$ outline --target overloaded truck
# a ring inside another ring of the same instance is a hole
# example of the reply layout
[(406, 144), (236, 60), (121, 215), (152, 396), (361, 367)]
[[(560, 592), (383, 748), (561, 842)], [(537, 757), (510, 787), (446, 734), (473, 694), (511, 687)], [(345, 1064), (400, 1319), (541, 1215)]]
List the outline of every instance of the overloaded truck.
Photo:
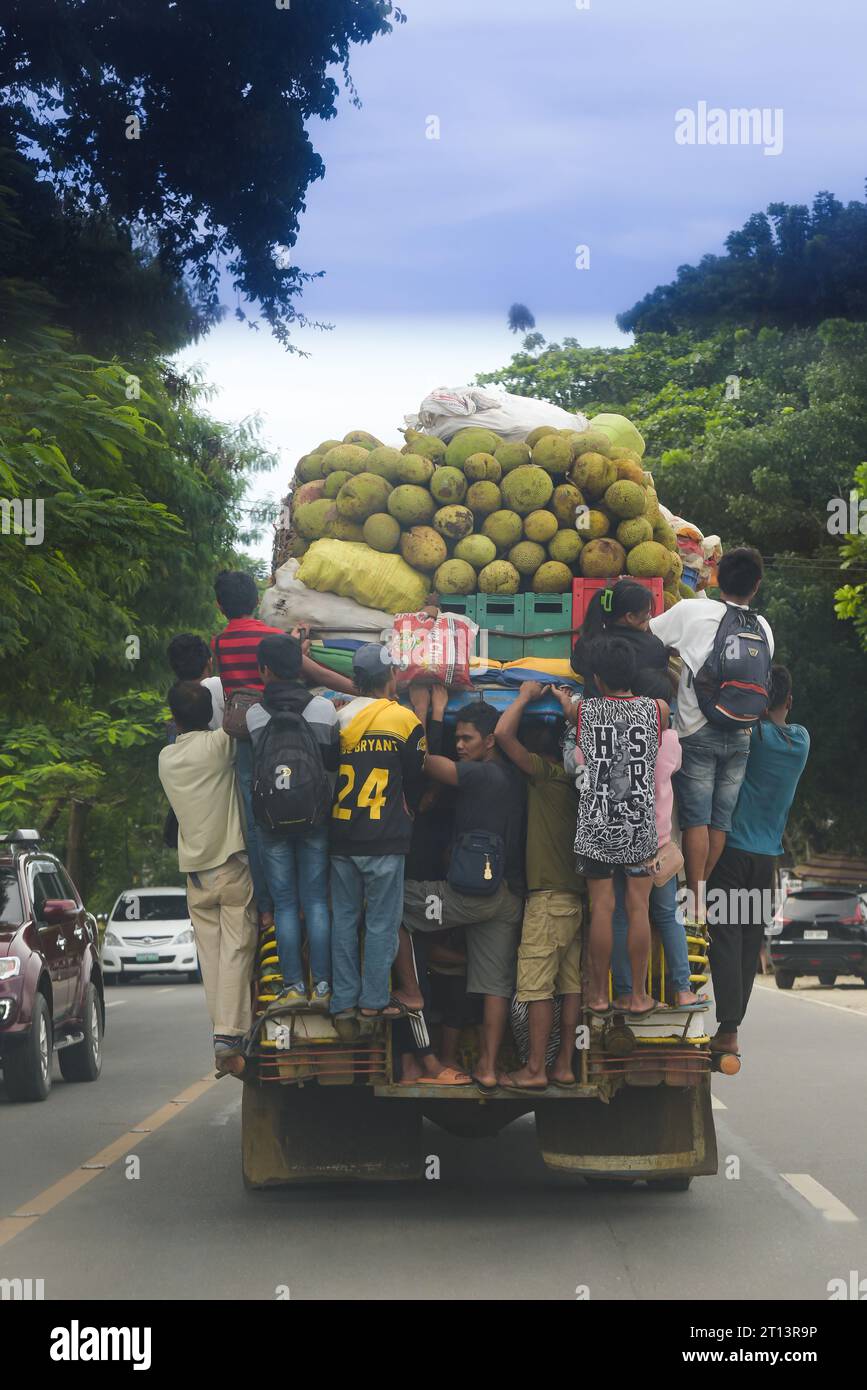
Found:
[[(480, 698), (503, 708), (515, 695), (515, 663), (528, 662), (555, 681), (569, 670), (568, 656), (591, 592), (626, 572), (648, 585), (655, 611), (695, 596), (711, 576), (716, 541), (662, 508), (643, 460), (644, 442), (632, 423), (611, 414), (588, 421), (547, 407), (558, 419), (525, 432), (497, 414), (496, 427), (443, 430), (444, 438), (409, 427), (404, 450), (391, 449), (363, 431), (325, 442), (300, 460), (277, 540), (274, 585), (266, 597), (262, 616), (287, 629), (302, 624), (319, 639), (312, 654), (322, 664), (346, 673), (354, 641), (379, 638), (396, 614), (418, 611), (435, 591), (440, 611), (470, 621), (483, 639), (469, 683), (450, 697), (445, 718), (446, 735), (459, 709)], [(484, 1095), (474, 1086), (400, 1085), (391, 1022), (358, 1019), (349, 1028), (305, 1007), (272, 1007), (280, 985), (274, 932), (260, 940), (255, 987), (257, 1020), (242, 1088), (243, 1181), (251, 1189), (289, 1182), (406, 1179), (423, 1176), (425, 1119), (462, 1138), (492, 1137), (518, 1117), (532, 1113), (546, 1166), (596, 1182), (646, 1181), (660, 1188), (685, 1191), (694, 1176), (716, 1173), (717, 1158), (710, 1092), (711, 1056), (704, 1015), (676, 1009), (661, 945), (654, 941), (648, 990), (671, 1007), (644, 1020), (586, 1018), (576, 1034), (575, 1087), (520, 1095), (504, 1090)], [(707, 983), (707, 938), (692, 927), (688, 942), (693, 986)], [(560, 703), (548, 695), (527, 708), (530, 719), (562, 718)], [(473, 1033), (463, 1035), (465, 1068), (472, 1069)]]

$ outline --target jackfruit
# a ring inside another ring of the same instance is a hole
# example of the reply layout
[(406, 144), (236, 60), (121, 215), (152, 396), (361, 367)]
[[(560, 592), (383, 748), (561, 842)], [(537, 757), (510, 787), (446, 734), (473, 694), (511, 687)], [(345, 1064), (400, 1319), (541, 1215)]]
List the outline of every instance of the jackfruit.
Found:
[(319, 479), (305, 483), (295, 491), (292, 501), (292, 507), (298, 507), (310, 502), (316, 501), (328, 495), (326, 480)]
[(302, 457), (296, 466), (295, 473), (295, 480), (302, 483), (322, 478), (324, 474), (323, 466), (324, 462), (324, 456), (317, 453), (312, 453)]
[(677, 537), (674, 530), (660, 513), (660, 518), (657, 522), (653, 524), (653, 539), (673, 552), (677, 547)]
[(489, 453), (480, 452), (472, 455), (464, 462), (463, 471), (469, 482), (488, 481), (499, 483), (502, 476), (502, 468), (495, 456)]
[(452, 558), (439, 566), (434, 576), (434, 587), (437, 593), (444, 595), (467, 595), (475, 592), (477, 580), (476, 573), (471, 564), (459, 558)]
[(606, 513), (596, 509), (585, 508), (580, 510), (576, 516), (574, 524), (576, 530), (584, 541), (599, 539), (607, 535), (610, 530), (610, 520)]
[(301, 559), (309, 548), (310, 542), (296, 535), (290, 541), (287, 550), (288, 557)]
[(537, 569), (533, 577), (531, 586), (533, 593), (564, 593), (570, 590), (572, 583), (572, 572), (566, 563), (548, 560)]
[(323, 455), (330, 451), (333, 448), (341, 446), (343, 441), (336, 439), (330, 439), (324, 441), (315, 448), (312, 452)]
[(435, 465), (431, 460), (423, 456), (415, 454), (400, 454), (400, 462), (396, 468), (397, 475), (402, 483), (423, 486), (428, 486), (435, 470)]
[(523, 527), (523, 533), (527, 540), (538, 543), (545, 544), (552, 539), (558, 529), (558, 521), (553, 512), (546, 510), (537, 510), (530, 513), (524, 518)]
[(399, 543), (401, 532), (399, 523), (387, 513), (379, 512), (368, 517), (363, 526), (363, 538), (366, 544), (375, 550), (382, 552), (392, 552), (396, 550)]
[(349, 444), (340, 444), (327, 452), (323, 458), (322, 469), (325, 476), (336, 470), (343, 470), (355, 474), (365, 471), (369, 451), (357, 445)]
[(434, 500), (424, 488), (411, 485), (402, 485), (393, 489), (387, 500), (387, 511), (403, 526), (411, 526), (417, 524), (426, 524), (432, 520), (436, 507)]
[(325, 527), (324, 535), (328, 539), (360, 543), (364, 541), (363, 528), (359, 522), (349, 520), (340, 516), (335, 511)]
[(644, 514), (651, 523), (654, 528), (663, 520), (659, 505), (658, 497), (655, 491), (652, 487), (645, 488), (645, 509)]
[(465, 462), (472, 454), (480, 452), (493, 453), (500, 441), (500, 437), (485, 429), (477, 427), (469, 427), (456, 432), (446, 448), (446, 463), (450, 466), (461, 468)]
[(551, 475), (559, 476), (565, 474), (571, 465), (574, 457), (571, 441), (558, 434), (544, 436), (534, 447), (532, 453), (532, 460), (533, 464), (542, 468)]
[(400, 479), (400, 466), (403, 456), (399, 450), (386, 446), (380, 446), (371, 450), (367, 457), (365, 471), (379, 475), (392, 483), (397, 483)]
[(640, 456), (631, 448), (619, 446), (612, 446), (608, 456), (616, 462), (630, 459), (640, 464), (641, 460)]
[(582, 433), (575, 433), (573, 440), (573, 450), (576, 458), (588, 452), (594, 452), (607, 457), (611, 446), (607, 435), (600, 431), (594, 431), (592, 428)]
[(370, 433), (362, 430), (354, 430), (349, 432), (344, 436), (343, 443), (365, 447), (368, 451), (377, 448), (383, 447), (382, 442)]
[(678, 583), (677, 590), (681, 598), (686, 599), (694, 599), (696, 595), (695, 591), (688, 585), (681, 581)]
[(556, 428), (552, 426), (541, 426), (534, 429), (525, 437), (525, 441), (528, 447), (532, 450), (543, 437), (551, 435), (556, 435), (558, 432)]
[(449, 467), (436, 468), (430, 480), (430, 490), (433, 497), (442, 504), (460, 503), (466, 494), (467, 486), (467, 481), (464, 475), (460, 470)]
[(552, 495), (554, 488), (553, 480), (545, 470), (535, 465), (529, 465), (515, 469), (506, 475), (502, 484), (503, 497), (507, 507), (523, 517), (535, 510), (545, 507)]
[(531, 462), (531, 451), (526, 443), (518, 442), (511, 443), (505, 442), (499, 445), (495, 452), (495, 456), (505, 474), (520, 466), (527, 465)]
[(646, 492), (639, 484), (626, 480), (614, 482), (604, 493), (603, 502), (606, 508), (616, 517), (622, 519), (629, 519), (640, 516), (644, 513), (646, 504)]
[(570, 470), (569, 478), (591, 501), (600, 498), (617, 479), (616, 464), (598, 453), (588, 452), (578, 457)]
[(593, 432), (600, 431), (606, 435), (611, 446), (631, 449), (639, 458), (643, 457), (645, 450), (645, 441), (636, 427), (623, 415), (612, 413), (602, 413), (590, 419), (590, 427)]
[(574, 566), (580, 554), (584, 543), (574, 528), (559, 530), (548, 544), (548, 552), (550, 559), (567, 565)]
[(668, 590), (664, 590), (663, 597), (663, 603), (664, 611), (667, 611), (680, 601), (680, 596), (676, 592), (672, 592)]
[(433, 526), (443, 537), (450, 541), (460, 541), (472, 532), (474, 523), (473, 513), (466, 507), (459, 505), (451, 505), (440, 508), (436, 511), (433, 518)]
[(324, 496), (335, 499), (341, 487), (355, 475), (350, 473), (345, 470), (334, 470), (324, 481)]
[(584, 496), (578, 488), (572, 483), (565, 483), (557, 486), (554, 490), (549, 505), (561, 528), (574, 526), (578, 507), (586, 505)]
[(325, 525), (334, 508), (334, 503), (328, 499), (321, 499), (301, 506), (293, 510), (293, 520), (294, 528), (303, 539), (310, 541), (322, 538), (325, 533)]
[(403, 454), (412, 453), (429, 459), (437, 465), (444, 464), (446, 456), (446, 444), (438, 437), (424, 435), (414, 431), (406, 431), (404, 436), (407, 442)]
[(645, 475), (640, 463), (632, 457), (615, 460), (618, 480), (627, 480), (643, 486), (645, 485)]
[(491, 539), (500, 552), (507, 550), (521, 539), (523, 527), (521, 517), (514, 511), (504, 509), (495, 511), (486, 517), (482, 525), (482, 534)]
[(454, 558), (462, 560), (469, 564), (476, 570), (480, 570), (495, 560), (497, 553), (497, 548), (493, 540), (486, 535), (478, 534), (472, 534), (461, 540), (454, 547)]
[(501, 490), (495, 483), (488, 481), (474, 482), (468, 489), (465, 500), (467, 506), (477, 515), (486, 516), (491, 514), (501, 507)]
[(653, 529), (649, 521), (643, 515), (634, 518), (621, 521), (616, 530), (617, 540), (628, 550), (634, 546), (653, 538)]
[(489, 594), (515, 594), (518, 590), (521, 576), (518, 570), (507, 560), (497, 559), (484, 567), (478, 577), (479, 588), (481, 592)]
[(579, 565), (583, 576), (589, 578), (612, 577), (623, 573), (626, 565), (627, 555), (622, 545), (615, 540), (607, 538), (591, 541), (583, 547), (579, 559)]
[(671, 553), (657, 542), (651, 540), (638, 544), (627, 555), (627, 570), (630, 575), (645, 578), (659, 577), (664, 579), (669, 571)]
[(529, 541), (522, 541), (510, 549), (508, 556), (509, 562), (523, 575), (531, 575), (542, 565), (546, 557), (546, 552), (542, 545)]
[(364, 472), (349, 479), (341, 488), (336, 499), (336, 507), (339, 514), (343, 519), (361, 523), (369, 516), (384, 509), (391, 489), (390, 484), (383, 478), (378, 475)]
[(430, 526), (414, 526), (402, 535), (400, 541), (400, 549), (403, 559), (414, 569), (427, 573), (435, 570), (446, 561), (448, 553), (445, 541), (441, 535)]
[(680, 582), (683, 574), (684, 566), (683, 561), (679, 553), (676, 551), (669, 550), (669, 571), (665, 582), (673, 582), (675, 585)]

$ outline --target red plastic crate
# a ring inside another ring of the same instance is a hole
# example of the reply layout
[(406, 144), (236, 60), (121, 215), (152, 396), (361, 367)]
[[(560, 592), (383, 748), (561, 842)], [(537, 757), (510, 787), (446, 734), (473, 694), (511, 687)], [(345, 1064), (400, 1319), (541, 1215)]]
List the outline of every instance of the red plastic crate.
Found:
[[(572, 593), (573, 600), (572, 609), (572, 627), (578, 630), (583, 624), (589, 602), (595, 593), (603, 589), (610, 584), (612, 580), (601, 578), (577, 578), (573, 580)], [(652, 605), (652, 617), (664, 612), (663, 582), (662, 578), (645, 579), (629, 576), (648, 589), (651, 593)]]

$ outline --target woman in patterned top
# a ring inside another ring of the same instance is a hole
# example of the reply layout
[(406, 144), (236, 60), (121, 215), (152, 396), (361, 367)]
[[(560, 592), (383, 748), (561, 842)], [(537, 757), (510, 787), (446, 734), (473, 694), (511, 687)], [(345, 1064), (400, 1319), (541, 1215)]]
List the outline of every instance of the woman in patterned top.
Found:
[(634, 651), (622, 638), (599, 638), (590, 657), (598, 697), (585, 699), (576, 707), (576, 764), (583, 764), (577, 780), (580, 792), (575, 844), (577, 871), (587, 877), (592, 915), (589, 936), (590, 980), (587, 1007), (596, 1017), (609, 1016), (608, 976), (613, 944), (614, 872), (619, 868), (626, 874), (627, 948), (632, 969), (633, 991), (628, 1012), (634, 1017), (646, 1017), (657, 1005), (646, 993), (647, 966), (651, 941), (648, 907), (652, 880), (643, 867), (658, 851), (655, 812), (655, 766), (663, 729), (668, 726), (669, 708), (664, 701), (632, 694), (636, 665)]

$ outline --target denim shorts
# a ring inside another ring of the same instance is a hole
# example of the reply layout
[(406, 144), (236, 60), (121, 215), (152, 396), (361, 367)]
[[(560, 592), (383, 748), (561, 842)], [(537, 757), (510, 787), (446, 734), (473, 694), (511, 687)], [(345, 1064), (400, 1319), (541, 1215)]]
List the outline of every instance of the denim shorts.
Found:
[(681, 830), (702, 826), (728, 832), (744, 775), (749, 752), (751, 735), (748, 729), (725, 730), (707, 723), (692, 735), (681, 736), (682, 766), (671, 778), (676, 796)]

